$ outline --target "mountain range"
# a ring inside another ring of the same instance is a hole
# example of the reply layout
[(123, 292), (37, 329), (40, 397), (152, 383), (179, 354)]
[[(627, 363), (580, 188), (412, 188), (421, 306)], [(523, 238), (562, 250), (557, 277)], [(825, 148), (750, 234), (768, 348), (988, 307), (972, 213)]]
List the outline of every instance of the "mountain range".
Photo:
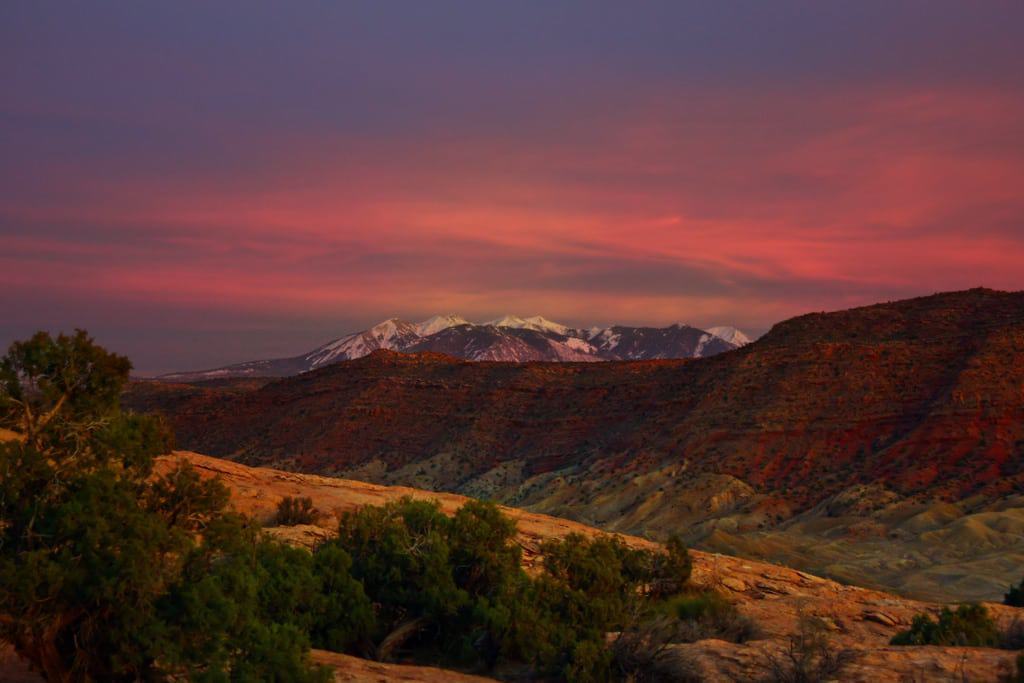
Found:
[(283, 377), (310, 371), (333, 363), (360, 358), (380, 349), (404, 352), (437, 352), (468, 360), (517, 362), (538, 361), (561, 362), (580, 362), (705, 357), (737, 348), (751, 341), (746, 335), (733, 327), (713, 327), (706, 331), (684, 324), (675, 324), (664, 328), (617, 326), (577, 329), (551, 321), (539, 316), (524, 318), (508, 315), (482, 324), (474, 324), (455, 314), (434, 316), (418, 324), (392, 318), (365, 330), (340, 337), (297, 357), (245, 362), (215, 369), (172, 373), (159, 377), (168, 381), (193, 381), (207, 379), (243, 377)]
[(972, 289), (830, 313), (813, 313), (778, 323), (763, 337), (734, 351), (705, 358), (581, 363), (478, 363), (435, 352), (400, 353), (384, 350), (284, 379), (231, 379), (193, 383), (143, 382), (133, 384), (124, 402), (137, 410), (160, 410), (170, 418), (180, 446), (250, 464), (484, 497), (626, 533), (661, 535), (677, 532), (700, 547), (783, 562), (847, 580), (866, 575), (888, 587), (926, 597), (998, 595), (1024, 558), (1024, 294)]

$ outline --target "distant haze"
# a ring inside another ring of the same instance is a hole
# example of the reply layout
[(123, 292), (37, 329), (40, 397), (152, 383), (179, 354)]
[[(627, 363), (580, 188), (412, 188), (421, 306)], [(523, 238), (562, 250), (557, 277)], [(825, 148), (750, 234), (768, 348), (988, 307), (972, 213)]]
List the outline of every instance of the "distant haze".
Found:
[(416, 320), (452, 311), (472, 320), (539, 315), (568, 324), (733, 325), (753, 336), (791, 315), (981, 285), (1003, 289), (1024, 289), (1024, 2), (700, 3), (271, 3), (235, 1), (212, 3), (2, 3), (0, 25), (0, 345), (41, 329), (88, 328), (102, 343), (130, 356), (141, 373), (216, 366), (248, 359), (288, 356), (393, 316)]

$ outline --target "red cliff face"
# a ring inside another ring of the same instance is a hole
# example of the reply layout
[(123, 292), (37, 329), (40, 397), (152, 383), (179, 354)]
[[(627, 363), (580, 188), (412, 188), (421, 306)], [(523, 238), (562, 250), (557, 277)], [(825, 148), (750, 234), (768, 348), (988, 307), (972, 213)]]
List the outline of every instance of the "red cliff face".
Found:
[[(603, 497), (616, 492), (613, 514), (628, 515), (658, 491), (669, 497), (705, 475), (731, 475), (797, 512), (859, 483), (879, 484), (906, 497), (921, 494), (957, 499), (976, 493), (997, 494), (1022, 489), (1024, 452), (1024, 294), (971, 290), (788, 320), (748, 347), (702, 360), (550, 364), (473, 363), (437, 354), (406, 355), (384, 352), (254, 388), (178, 388), (141, 383), (132, 389), (127, 402), (139, 408), (163, 407), (171, 416), (181, 446), (254, 464), (270, 464), (310, 472), (347, 473), (371, 479), (490, 494), (515, 502), (531, 504), (554, 497), (596, 517), (605, 515)], [(631, 481), (643, 492), (627, 501)]]

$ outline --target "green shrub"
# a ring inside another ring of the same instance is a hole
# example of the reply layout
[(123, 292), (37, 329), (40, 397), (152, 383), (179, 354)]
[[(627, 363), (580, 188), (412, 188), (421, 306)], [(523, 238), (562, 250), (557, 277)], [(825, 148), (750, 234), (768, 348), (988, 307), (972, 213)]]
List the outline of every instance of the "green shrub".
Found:
[(297, 497), (285, 496), (277, 505), (276, 523), (281, 526), (291, 526), (303, 524), (314, 524), (320, 516), (314, 507), (312, 499), (308, 497)]
[(302, 558), (294, 550), (263, 538), (253, 521), (238, 516), (225, 515), (215, 519), (207, 526), (202, 541), (185, 556), (181, 575), (156, 604), (162, 631), (157, 652), (164, 666), (171, 665), (175, 674), (188, 680), (233, 681), (271, 680), (327, 680), (327, 671), (309, 669), (301, 654), (309, 649), (309, 641), (303, 614), (289, 612), (286, 601), (299, 593), (285, 588), (295, 574), (283, 571), (284, 563), (275, 561), (281, 557)]
[(300, 626), (274, 621), (260, 599), (272, 593), (273, 573), (261, 569), (257, 559), (262, 541), (252, 522), (224, 511), (228, 493), (217, 480), (204, 480), (186, 464), (154, 477), (154, 456), (170, 451), (170, 436), (164, 424), (155, 418), (121, 413), (117, 402), (131, 366), (128, 361), (95, 345), (83, 331), (70, 336), (39, 333), (26, 342), (15, 342), (0, 363), (0, 425), (17, 433), (19, 439), (0, 445), (0, 636), (48, 679), (111, 681), (177, 679), (221, 681), (264, 680), (322, 680), (326, 674), (306, 664), (307, 637)]
[(685, 588), (690, 578), (692, 570), (692, 561), (685, 545), (678, 536), (673, 535), (668, 538), (665, 544), (665, 554), (657, 553), (649, 555), (652, 559), (651, 578), (648, 588), (649, 595), (654, 598), (663, 598), (678, 594)]
[(317, 548), (313, 555), (313, 572), (319, 584), (320, 597), (310, 631), (311, 643), (316, 647), (333, 651), (344, 652), (354, 648), (361, 653), (368, 651), (368, 644), (375, 629), (375, 617), (372, 605), (365, 593), (362, 584), (350, 575), (352, 560), (344, 550), (333, 544), (325, 544)]
[[(554, 630), (553, 639), (562, 638), (560, 649), (570, 657), (563, 671), (581, 680), (602, 680), (601, 675), (642, 677), (639, 663), (653, 664), (669, 630), (674, 633), (675, 621), (666, 629), (651, 612), (651, 607), (671, 591), (684, 588), (690, 572), (690, 562), (685, 547), (679, 542), (672, 542), (665, 553), (628, 547), (620, 538), (612, 536), (585, 537), (578, 534), (571, 534), (559, 541), (549, 541), (541, 546), (545, 571), (537, 580), (541, 599), (537, 601), (549, 621), (562, 627)], [(605, 634), (619, 631), (619, 636), (610, 649), (605, 645)], [(603, 653), (601, 657), (593, 656), (595, 646)], [(595, 667), (606, 667), (600, 675)], [(578, 647), (579, 643), (588, 643), (587, 647)]]
[(680, 595), (666, 603), (666, 608), (673, 613), (678, 619), (686, 621), (699, 621), (735, 608), (721, 594), (709, 591)]
[(563, 671), (566, 680), (572, 683), (608, 683), (616, 679), (613, 672), (614, 659), (612, 650), (599, 641), (589, 640), (583, 640), (576, 644), (572, 651), (570, 659)]
[(605, 645), (605, 633), (631, 628), (659, 597), (684, 585), (690, 573), (689, 557), (681, 543), (673, 543), (666, 552), (633, 549), (615, 536), (584, 537), (578, 534), (542, 544), (543, 572), (533, 579), (521, 567), (521, 551), (515, 540), (515, 523), (492, 504), (470, 501), (449, 518), (443, 514), (437, 503), (404, 499), (380, 507), (364, 508), (342, 516), (338, 537), (318, 549), (317, 555), (332, 547), (343, 551), (352, 559), (351, 576), (362, 585), (374, 608), (373, 648), (377, 657), (390, 658), (401, 652), (420, 660), (491, 668), (501, 663), (525, 665), (539, 675), (564, 675), (580, 680), (601, 680), (615, 671), (614, 653)]
[(724, 598), (720, 593), (709, 591), (682, 594), (666, 601), (660, 611), (675, 617), (678, 621), (673, 638), (673, 642), (692, 642), (712, 638), (738, 643), (742, 643), (759, 638), (760, 630), (752, 619), (740, 613), (736, 606)]
[(338, 538), (328, 543), (338, 545), (352, 557), (352, 576), (362, 583), (367, 594), (378, 607), (379, 638), (383, 638), (406, 622), (436, 620), (452, 617), (468, 600), (468, 596), (456, 586), (452, 572), (448, 539), (450, 519), (443, 514), (436, 502), (417, 501), (408, 498), (378, 507), (366, 507), (344, 515), (340, 521)]
[(999, 630), (985, 607), (978, 604), (961, 605), (954, 611), (947, 607), (942, 609), (937, 621), (927, 614), (921, 614), (914, 617), (910, 629), (897, 634), (890, 642), (894, 645), (935, 645), (954, 646), (999, 647), (1001, 640)]

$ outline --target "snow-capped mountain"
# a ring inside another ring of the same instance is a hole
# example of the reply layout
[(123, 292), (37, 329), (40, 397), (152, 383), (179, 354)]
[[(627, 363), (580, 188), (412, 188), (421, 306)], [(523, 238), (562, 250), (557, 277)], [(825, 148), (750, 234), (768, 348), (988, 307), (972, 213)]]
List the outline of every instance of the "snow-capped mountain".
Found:
[(569, 336), (572, 329), (564, 325), (550, 321), (540, 316), (535, 316), (525, 319), (515, 316), (507, 315), (503, 317), (484, 324), (488, 326), (521, 329), (527, 329), (542, 332), (552, 332), (559, 335), (565, 336)]
[(708, 333), (714, 336), (738, 347), (751, 343), (752, 340), (742, 332), (734, 327), (728, 326), (715, 326), (707, 329)]
[(440, 352), (457, 357), (480, 361), (509, 361), (516, 362), (539, 361), (568, 361), (591, 362), (604, 360), (589, 343), (581, 339), (550, 333), (546, 334), (533, 329), (488, 324), (466, 327), (453, 327), (427, 337), (407, 350), (411, 352), (422, 351)]
[(400, 350), (418, 342), (422, 337), (419, 329), (423, 326), (432, 326), (440, 328), (434, 317), (418, 325), (393, 318), (385, 321), (365, 331), (346, 336), (317, 348), (304, 356), (309, 365), (309, 369), (314, 369), (330, 363), (362, 357), (378, 349)]
[(248, 362), (205, 371), (174, 373), (162, 376), (167, 381), (189, 381), (236, 377), (289, 376), (316, 369), (332, 363), (360, 358), (380, 349), (407, 352), (432, 351), (476, 361), (507, 361), (592, 362), (597, 361), (703, 357), (730, 350), (750, 341), (743, 333), (731, 327), (717, 327), (706, 331), (686, 325), (677, 324), (664, 328), (618, 326), (577, 329), (536, 316), (525, 318), (509, 315), (481, 324), (474, 324), (455, 314), (434, 316), (417, 324), (392, 318), (363, 331), (341, 337), (298, 357)]
[(455, 314), (447, 315), (436, 315), (416, 325), (416, 331), (422, 337), (426, 337), (451, 327), (463, 325), (471, 325), (468, 321)]

